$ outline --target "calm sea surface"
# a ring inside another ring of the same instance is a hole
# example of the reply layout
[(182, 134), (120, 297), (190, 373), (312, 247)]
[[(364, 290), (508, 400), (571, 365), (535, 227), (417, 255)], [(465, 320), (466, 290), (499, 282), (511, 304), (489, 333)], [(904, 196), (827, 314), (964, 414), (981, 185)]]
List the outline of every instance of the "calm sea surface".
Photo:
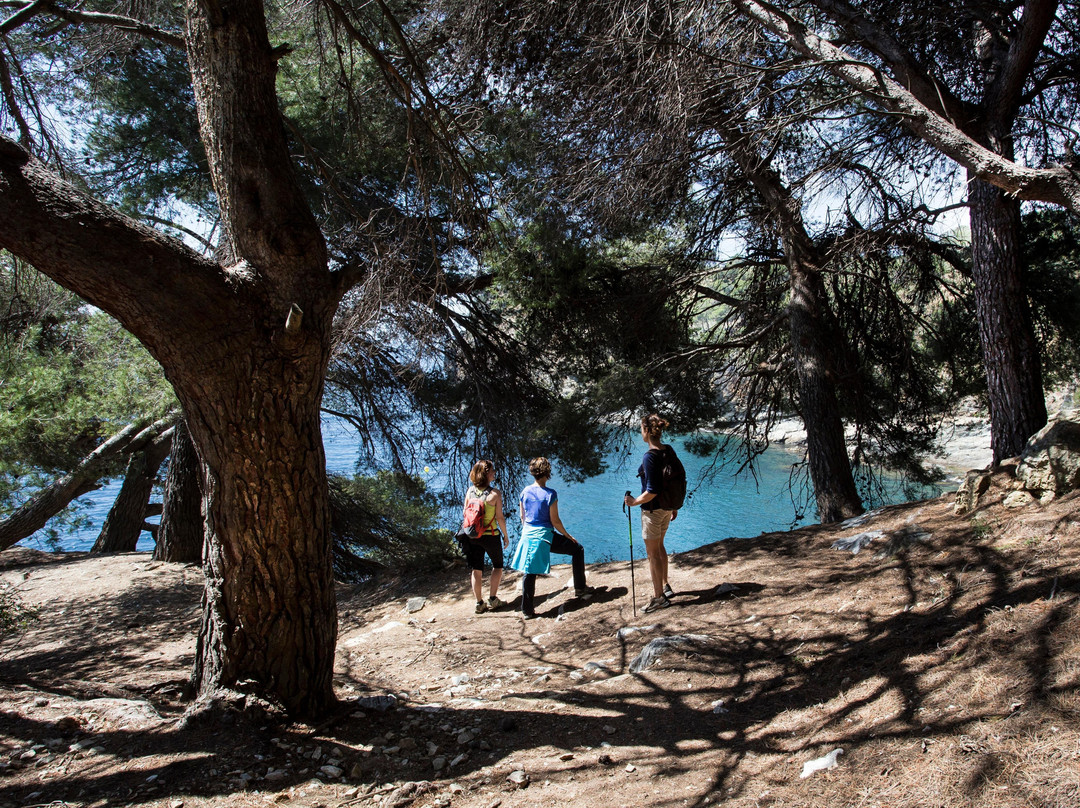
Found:
[[(679, 452), (687, 471), (690, 492), (687, 503), (672, 524), (665, 543), (670, 552), (680, 552), (729, 537), (749, 537), (791, 527), (796, 511), (787, 487), (792, 464), (802, 459), (801, 453), (773, 447), (758, 461), (757, 478), (745, 473), (737, 477), (725, 471), (704, 482), (702, 477), (712, 460), (695, 457), (685, 450)], [(561, 517), (568, 530), (586, 546), (588, 562), (628, 559), (632, 530), (635, 560), (644, 557), (638, 509), (629, 522), (621, 507), (622, 495), (628, 489), (636, 493), (641, 489), (636, 473), (645, 445), (637, 440), (631, 447), (610, 455), (606, 473), (581, 483), (566, 483), (558, 477), (558, 469), (549, 485), (558, 491)], [(63, 550), (88, 550), (93, 544), (122, 481), (117, 480), (84, 498), (91, 525), (60, 537)], [(351, 475), (356, 464), (358, 440), (348, 426), (336, 421), (326, 421), (323, 431), (329, 472)], [(465, 479), (468, 469), (428, 468), (424, 474), (432, 490), (440, 490), (451, 473)], [(449, 528), (460, 518), (460, 508), (454, 507), (444, 516)], [(144, 532), (137, 549), (147, 551), (153, 550), (153, 539)], [(887, 495), (887, 502), (900, 502), (906, 498), (898, 486)], [(516, 515), (517, 491), (506, 492), (505, 499)], [(40, 538), (31, 538), (22, 544), (47, 549)], [(517, 516), (509, 524), (512, 542), (517, 540)], [(683, 441), (676, 437), (672, 443), (680, 450)]]

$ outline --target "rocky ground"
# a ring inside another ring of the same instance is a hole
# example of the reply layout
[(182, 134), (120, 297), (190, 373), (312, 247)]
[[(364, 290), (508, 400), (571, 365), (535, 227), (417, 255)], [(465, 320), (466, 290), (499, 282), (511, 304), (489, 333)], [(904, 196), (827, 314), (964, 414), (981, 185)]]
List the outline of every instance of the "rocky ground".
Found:
[(319, 726), (297, 724), (241, 701), (219, 721), (178, 729), (199, 612), (201, 573), (197, 567), (159, 564), (140, 554), (100, 558), (15, 549), (0, 556), (0, 578), (40, 613), (27, 631), (0, 644), (0, 806), (322, 806), (509, 808), (513, 806), (930, 806), (1080, 806), (1080, 499), (1075, 494), (1013, 510), (1001, 505), (1013, 482), (1002, 472), (971, 515), (954, 516), (951, 497), (888, 508), (852, 524), (727, 540), (672, 558), (673, 607), (643, 616), (648, 575), (640, 560), (636, 571), (637, 615), (632, 604), (628, 563), (595, 564), (588, 572), (597, 597), (585, 604), (569, 597), (566, 567), (539, 583), (541, 619), (525, 623), (511, 610), (476, 616), (463, 569), (341, 588), (336, 687), (345, 709)]

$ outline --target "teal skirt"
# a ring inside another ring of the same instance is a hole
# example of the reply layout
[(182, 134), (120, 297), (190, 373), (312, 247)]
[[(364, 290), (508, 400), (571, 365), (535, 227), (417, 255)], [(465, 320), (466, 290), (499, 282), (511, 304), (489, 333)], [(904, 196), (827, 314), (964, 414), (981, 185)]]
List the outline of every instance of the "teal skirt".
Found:
[(524, 523), (521, 532), (521, 536), (510, 563), (511, 568), (527, 574), (547, 574), (550, 570), (550, 549), (554, 531), (553, 528)]

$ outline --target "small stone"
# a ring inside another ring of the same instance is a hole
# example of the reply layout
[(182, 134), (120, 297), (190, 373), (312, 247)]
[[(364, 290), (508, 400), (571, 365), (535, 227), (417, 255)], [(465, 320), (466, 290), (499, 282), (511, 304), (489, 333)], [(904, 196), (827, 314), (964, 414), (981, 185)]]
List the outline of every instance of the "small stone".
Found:
[(426, 597), (416, 597), (408, 600), (405, 607), (405, 611), (410, 614), (422, 610), (426, 604)]
[(359, 793), (359, 788), (354, 787), (347, 790), (341, 795), (347, 799), (355, 798)]
[(458, 745), (463, 745), (467, 744), (475, 738), (475, 734), (468, 730), (463, 730), (458, 735), (456, 739)]
[(610, 755), (606, 754), (601, 754), (598, 758), (598, 763), (602, 765), (606, 765), (608, 766), (613, 765), (614, 762)]
[(468, 683), (470, 680), (469, 675), (465, 673), (451, 676), (451, 684), (456, 687)]
[(465, 761), (468, 757), (468, 753), (463, 753), (458, 755), (450, 762), (450, 766), (452, 767), (456, 766)]
[(278, 769), (270, 769), (265, 776), (265, 779), (270, 782), (279, 782), (284, 780), (288, 777), (288, 773), (286, 770)]
[(169, 802), (169, 808), (184, 808), (184, 800), (176, 799)]
[(493, 748), (492, 744), (486, 740), (482, 740), (478, 743), (479, 747), (482, 751), (491, 751)]
[(625, 768), (625, 771), (629, 773), (636, 771), (636, 767), (632, 764), (627, 764)]
[(528, 784), (529, 778), (525, 771), (521, 770), (514, 770), (507, 776), (507, 781), (517, 786), (522, 787)]
[(461, 794), (464, 792), (464, 788), (460, 784), (456, 783), (452, 783), (449, 787), (449, 790), (454, 794)]
[(356, 702), (357, 707), (367, 710), (373, 710), (379, 712), (385, 712), (396, 707), (398, 703), (397, 697), (391, 694), (385, 695), (363, 697), (359, 697)]
[(432, 765), (433, 769), (437, 772), (441, 770), (446, 767), (447, 759), (443, 756), (437, 756), (432, 759)]
[(1035, 498), (1031, 494), (1026, 491), (1013, 491), (1004, 498), (1002, 502), (1003, 507), (1010, 509), (1016, 509), (1028, 506), (1035, 502)]
[(434, 743), (429, 741), (426, 746), (427, 756), (429, 757), (433, 757), (437, 754), (439, 747)]
[(36, 707), (43, 707), (49, 705), (49, 700), (43, 697), (39, 697), (34, 700), (33, 705)]
[(401, 749), (405, 751), (411, 751), (417, 748), (417, 743), (415, 739), (410, 737), (405, 737), (400, 739), (398, 744)]
[(517, 729), (517, 723), (515, 719), (507, 716), (502, 718), (499, 723), (499, 728), (501, 731), (508, 732), (513, 731)]
[(613, 725), (607, 724), (602, 727), (603, 732), (609, 735), (615, 734), (617, 730)]
[(78, 719), (72, 716), (64, 716), (55, 722), (53, 726), (56, 732), (63, 734), (70, 734), (81, 730), (81, 725)]
[(560, 761), (568, 761), (573, 760), (576, 756), (572, 753), (568, 752), (560, 755)]

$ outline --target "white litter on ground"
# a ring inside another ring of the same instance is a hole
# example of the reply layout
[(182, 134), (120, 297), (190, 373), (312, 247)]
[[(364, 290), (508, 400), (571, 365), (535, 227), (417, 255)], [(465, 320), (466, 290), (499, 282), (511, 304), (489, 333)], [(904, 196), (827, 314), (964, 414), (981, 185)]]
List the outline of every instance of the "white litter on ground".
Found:
[(841, 748), (836, 748), (827, 754), (819, 758), (804, 763), (800, 777), (804, 779), (819, 771), (833, 768), (838, 766), (837, 757), (845, 751)]

